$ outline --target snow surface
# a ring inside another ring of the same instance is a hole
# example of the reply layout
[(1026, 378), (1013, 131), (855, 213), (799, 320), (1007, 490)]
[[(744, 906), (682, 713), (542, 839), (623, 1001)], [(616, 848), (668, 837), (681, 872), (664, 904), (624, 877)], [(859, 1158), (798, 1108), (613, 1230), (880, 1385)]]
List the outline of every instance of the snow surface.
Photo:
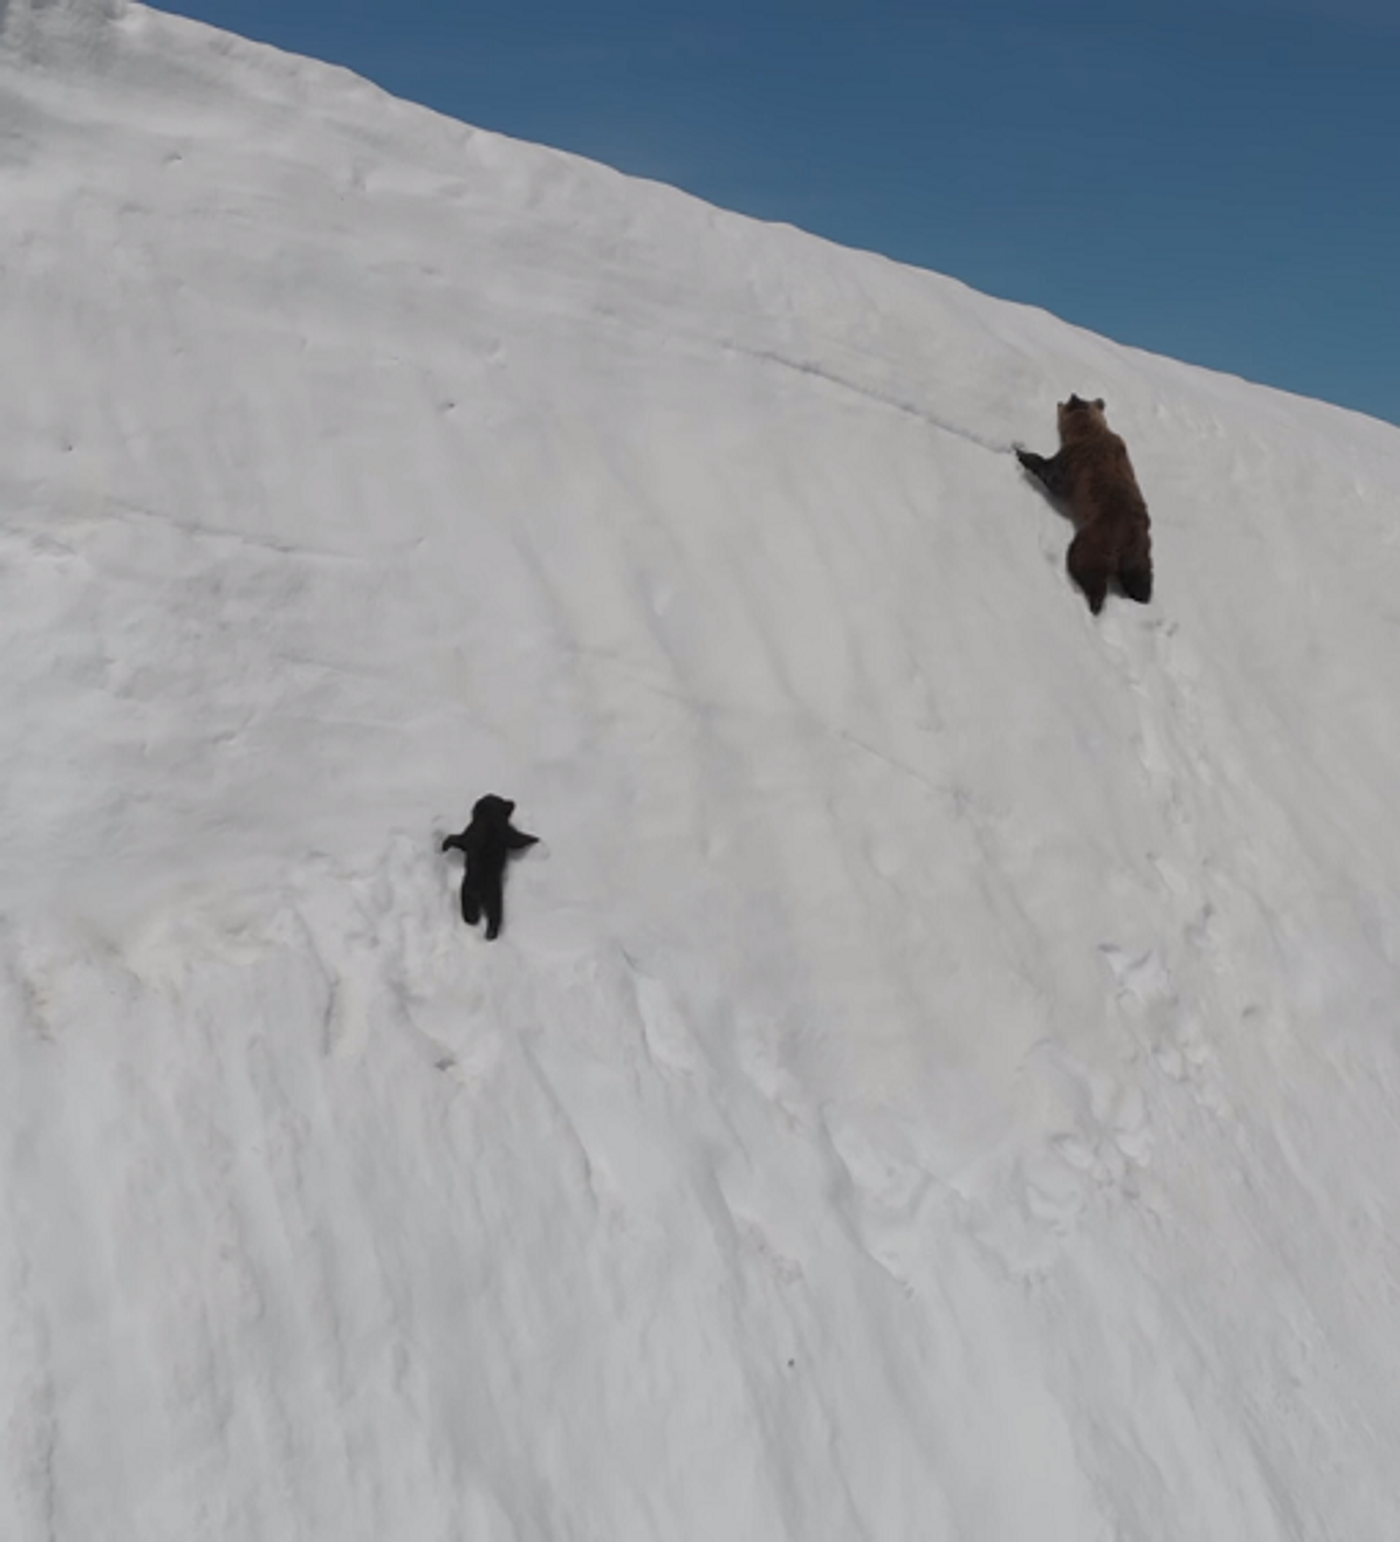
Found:
[[(399, 104), (356, 79), (131, 4), (0, 2), (0, 770), (0, 913), (0, 1536), (10, 1542), (232, 1538), (918, 1542), (1380, 1542), (1400, 1536), (1400, 829), (1392, 815), (1400, 735), (1400, 432), (1365, 418), (1119, 347), (1037, 312)], [(1092, 617), (1062, 572), (1068, 530), (1009, 452), (1054, 447), (1054, 403), (1070, 391), (1105, 395), (1154, 512), (1159, 598)], [(500, 943), (464, 930), (440, 839), (486, 790), (508, 795), (548, 847), (514, 865)]]

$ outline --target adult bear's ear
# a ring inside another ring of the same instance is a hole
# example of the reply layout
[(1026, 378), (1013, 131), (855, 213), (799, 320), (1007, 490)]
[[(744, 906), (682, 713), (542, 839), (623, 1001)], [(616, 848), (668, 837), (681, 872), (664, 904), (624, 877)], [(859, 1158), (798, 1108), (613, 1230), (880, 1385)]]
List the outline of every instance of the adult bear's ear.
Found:
[(1104, 399), (1100, 398), (1095, 401), (1094, 405), (1099, 411), (1103, 411), (1106, 406)]

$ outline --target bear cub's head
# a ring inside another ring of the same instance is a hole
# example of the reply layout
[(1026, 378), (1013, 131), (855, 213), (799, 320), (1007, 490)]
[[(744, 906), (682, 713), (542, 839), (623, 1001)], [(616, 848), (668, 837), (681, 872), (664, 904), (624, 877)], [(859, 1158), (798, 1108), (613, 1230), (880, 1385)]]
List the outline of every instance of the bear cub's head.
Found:
[(1089, 402), (1072, 393), (1068, 400), (1057, 405), (1058, 425), (1062, 442), (1103, 428), (1106, 423), (1104, 412), (1106, 402), (1101, 397)]
[(487, 794), (477, 800), (472, 809), (473, 820), (484, 824), (489, 823), (503, 825), (507, 823), (514, 812), (516, 805), (514, 801), (492, 794)]

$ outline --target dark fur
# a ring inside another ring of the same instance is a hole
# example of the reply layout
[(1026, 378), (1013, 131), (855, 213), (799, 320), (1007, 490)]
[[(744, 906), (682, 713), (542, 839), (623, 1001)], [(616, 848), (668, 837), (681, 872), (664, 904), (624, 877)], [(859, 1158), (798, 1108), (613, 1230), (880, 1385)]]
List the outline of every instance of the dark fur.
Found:
[(1067, 553), (1067, 571), (1085, 595), (1092, 613), (1099, 614), (1111, 579), (1125, 596), (1144, 605), (1151, 601), (1153, 581), (1149, 514), (1122, 439), (1107, 427), (1102, 398), (1089, 403), (1074, 395), (1057, 407), (1061, 450), (1049, 459), (1017, 448), (1019, 463), (1042, 483), (1050, 494), (1065, 505), (1077, 531)]
[(538, 838), (515, 829), (509, 822), (516, 806), (514, 802), (489, 793), (479, 799), (473, 808), (471, 821), (461, 834), (447, 837), (442, 843), (443, 852), (456, 848), (465, 854), (465, 867), (461, 892), (462, 918), (467, 925), (474, 926), (485, 914), (487, 939), (496, 939), (502, 924), (504, 873), (509, 856), (536, 843)]

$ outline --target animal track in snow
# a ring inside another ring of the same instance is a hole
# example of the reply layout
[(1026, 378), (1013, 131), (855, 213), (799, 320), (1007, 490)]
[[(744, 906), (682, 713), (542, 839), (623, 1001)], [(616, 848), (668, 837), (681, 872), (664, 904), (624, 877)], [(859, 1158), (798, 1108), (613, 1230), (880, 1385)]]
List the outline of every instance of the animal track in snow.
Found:
[(699, 1071), (700, 1063), (692, 1034), (666, 986), (642, 971), (631, 957), (623, 953), (629, 970), (636, 1007), (648, 1054), (659, 1067), (685, 1075)]

